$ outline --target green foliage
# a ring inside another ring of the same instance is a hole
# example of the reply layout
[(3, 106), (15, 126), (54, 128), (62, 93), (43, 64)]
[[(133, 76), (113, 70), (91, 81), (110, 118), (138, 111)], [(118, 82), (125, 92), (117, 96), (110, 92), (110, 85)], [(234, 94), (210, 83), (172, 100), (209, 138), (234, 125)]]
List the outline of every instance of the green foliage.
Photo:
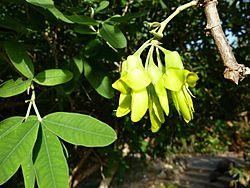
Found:
[(57, 136), (52, 133), (44, 126), (42, 126), (38, 136), (38, 140), (36, 144), (35, 149), (38, 153), (34, 154), (34, 169), (36, 173), (37, 183), (39, 187), (58, 187), (67, 188), (68, 186), (68, 170), (67, 163), (66, 159), (64, 155), (62, 146)]
[(37, 74), (34, 78), (34, 82), (35, 82), (41, 85), (48, 86), (52, 86), (65, 83), (71, 80), (73, 76), (73, 75), (70, 71), (66, 70), (58, 69), (48, 69), (50, 70), (45, 70)]
[[(39, 126), (40, 124), (39, 116), (30, 116), (26, 119), (22, 117), (11, 117), (0, 122), (0, 131), (1, 135), (0, 140), (0, 147), (2, 151), (0, 157), (1, 176), (0, 181), (1, 186), (4, 183), (16, 172), (21, 164), (22, 168), (26, 187), (33, 187), (36, 178), (39, 187), (64, 187), (68, 187), (68, 176), (69, 176), (67, 163), (64, 155), (63, 148), (57, 136), (71, 143), (91, 147), (106, 146), (112, 143), (116, 138), (116, 134), (114, 130), (106, 124), (94, 118), (80, 114), (60, 112), (49, 114), (41, 120), (42, 126)], [(40, 128), (39, 135), (38, 132), (39, 127)], [(33, 151), (34, 144), (35, 147)]]
[[(127, 56), (133, 54), (144, 42), (153, 37), (149, 32), (150, 28), (144, 22), (161, 22), (178, 6), (187, 2), (183, 0), (171, 1), (135, 1), (131, 3), (127, 1), (103, 1), (99, 0), (77, 1), (28, 0), (24, 1), (9, 1), (5, 0), (0, 3), (0, 116), (1, 121), (0, 126), (0, 185), (23, 180), (19, 177), (13, 176), (21, 165), (25, 187), (34, 187), (35, 182), (41, 187), (56, 186), (65, 187), (69, 176), (77, 161), (83, 157), (81, 152), (84, 147), (77, 147), (67, 143), (88, 147), (106, 146), (116, 139), (115, 131), (119, 135), (116, 144), (106, 148), (95, 148), (95, 153), (104, 161), (108, 158), (126, 164), (122, 151), (125, 145), (129, 148), (130, 154), (139, 153), (143, 156), (149, 155), (154, 157), (163, 156), (170, 152), (188, 152), (192, 151), (205, 152), (223, 151), (232, 145), (234, 132), (239, 129), (247, 116), (238, 116), (242, 112), (249, 112), (249, 77), (236, 86), (224, 79), (222, 74), (224, 68), (212, 39), (204, 34), (204, 29), (206, 25), (202, 8), (194, 7), (182, 12), (171, 21), (163, 32), (164, 36), (161, 40), (161, 46), (172, 51), (178, 51), (181, 57), (185, 68), (198, 74), (199, 78), (196, 88), (190, 88), (191, 92), (195, 95), (194, 104), (195, 111), (193, 120), (187, 125), (181, 121), (172, 103), (169, 104), (170, 112), (159, 132), (152, 134), (150, 130), (149, 114), (145, 115), (140, 122), (132, 123), (128, 117), (120, 118), (115, 118), (114, 110), (118, 104), (118, 94), (111, 88), (111, 83), (119, 77), (120, 65)], [(249, 11), (249, 3), (237, 1), (219, 1), (218, 6), (223, 28), (227, 33), (238, 62), (244, 64), (249, 67)], [(88, 162), (99, 161), (92, 154)], [(249, 132), (244, 132), (245, 141), (249, 140)], [(32, 106), (37, 117), (32, 116)], [(146, 54), (142, 53), (141, 58), (145, 60)], [(97, 131), (99, 135), (87, 133)], [(59, 153), (55, 160), (54, 152)], [(48, 163), (50, 156), (53, 164)], [(114, 132), (107, 124), (115, 128)], [(47, 144), (49, 150), (44, 151)], [(68, 157), (64, 149), (68, 149)], [(17, 187), (19, 182), (14, 182)], [(177, 73), (172, 71), (173, 76)], [(54, 169), (63, 169), (58, 171)]]
[(2, 131), (1, 132), (5, 135), (1, 137), (0, 144), (1, 152), (2, 150), (0, 157), (0, 165), (1, 169), (0, 176), (0, 184), (3, 184), (5, 182), (16, 172), (20, 165), (22, 161), (24, 161), (28, 154), (29, 157), (35, 143), (38, 131), (39, 123), (39, 122), (36, 117), (32, 116), (31, 117), (27, 119), (28, 120), (22, 123), (20, 123), (17, 127), (15, 121), (14, 123), (12, 118), (18, 119), (15, 117), (10, 118), (5, 121), (0, 123), (1, 127), (3, 127), (7, 126), (5, 125), (10, 123), (9, 120), (12, 123), (11, 126), (15, 126), (15, 128), (12, 128), (10, 132), (9, 129)]
[(23, 48), (18, 42), (14, 41), (10, 41), (5, 43), (5, 48), (6, 52), (10, 59), (12, 64), (21, 74), (27, 78), (33, 78), (34, 74), (34, 67), (32, 62), (30, 58), (27, 54), (25, 50)]
[(83, 63), (84, 69), (84, 75), (94, 89), (102, 96), (106, 98), (111, 99), (114, 95), (114, 91), (112, 87), (111, 86), (111, 80), (108, 73), (105, 69), (105, 67), (101, 66), (98, 64), (93, 63), (93, 66), (92, 64), (88, 64), (85, 60)]
[(125, 48), (127, 46), (127, 42), (125, 37), (118, 27), (114, 25), (108, 24), (110, 23), (103, 22), (103, 23), (100, 30), (99, 31), (101, 37), (109, 43), (112, 47), (117, 48)]
[(30, 79), (26, 80), (22, 80), (22, 78), (18, 78), (17, 80), (13, 80), (13, 79), (7, 81), (2, 84), (1, 83), (0, 90), (0, 97), (9, 97), (17, 95), (21, 93), (22, 93), (28, 89), (31, 84), (32, 80)]
[(71, 114), (73, 113), (55, 112), (57, 113), (50, 114), (44, 117), (42, 123), (45, 127), (54, 133), (58, 136), (70, 143), (77, 145), (81, 145), (89, 147), (98, 147), (105, 146), (110, 144), (116, 140), (116, 134), (114, 130), (106, 124), (90, 116), (78, 114), (77, 113)]

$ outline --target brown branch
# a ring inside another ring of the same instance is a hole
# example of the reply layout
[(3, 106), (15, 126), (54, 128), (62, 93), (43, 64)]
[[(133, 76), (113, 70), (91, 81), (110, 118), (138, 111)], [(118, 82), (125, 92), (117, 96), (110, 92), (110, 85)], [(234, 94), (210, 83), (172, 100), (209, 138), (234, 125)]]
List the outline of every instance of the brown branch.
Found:
[(98, 188), (108, 188), (114, 176), (117, 171), (119, 166), (119, 162), (117, 161), (112, 168), (108, 177), (104, 177), (100, 183)]
[(83, 173), (78, 174), (74, 180), (72, 187), (74, 188), (78, 187), (81, 182), (87, 177), (94, 173), (95, 172), (100, 168), (100, 164), (98, 163), (96, 163), (94, 164), (82, 172)]
[(79, 173), (79, 170), (83, 167), (84, 163), (88, 158), (90, 154), (91, 154), (93, 150), (92, 149), (88, 149), (76, 166), (72, 171), (72, 174), (69, 179), (69, 187), (72, 188), (73, 188), (73, 185), (77, 183), (74, 183), (74, 181), (80, 182), (78, 181), (80, 180), (75, 180)]
[(222, 59), (225, 67), (226, 67), (224, 73), (224, 78), (228, 79), (232, 81), (237, 84), (238, 84), (238, 82), (243, 80), (249, 73), (250, 69), (243, 64), (238, 64), (235, 58), (231, 48), (226, 38), (221, 26), (219, 16), (216, 5), (218, 4), (218, 0), (204, 0), (204, 4), (203, 4), (207, 20), (207, 24), (206, 29), (209, 31), (213, 38), (218, 49)]

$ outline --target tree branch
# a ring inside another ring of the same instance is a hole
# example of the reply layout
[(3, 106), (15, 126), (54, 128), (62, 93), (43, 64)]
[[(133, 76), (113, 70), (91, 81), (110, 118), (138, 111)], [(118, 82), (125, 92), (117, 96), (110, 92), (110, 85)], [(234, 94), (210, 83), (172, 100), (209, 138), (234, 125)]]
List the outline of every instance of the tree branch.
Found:
[(210, 33), (212, 36), (218, 49), (222, 59), (225, 67), (226, 67), (224, 73), (224, 78), (228, 79), (232, 81), (237, 84), (238, 84), (238, 82), (243, 80), (249, 73), (250, 75), (250, 69), (243, 64), (238, 64), (235, 58), (231, 48), (226, 38), (221, 26), (219, 16), (216, 5), (218, 4), (218, 0), (204, 0), (204, 4), (203, 4), (206, 17), (207, 20), (207, 24), (206, 29), (210, 31)]

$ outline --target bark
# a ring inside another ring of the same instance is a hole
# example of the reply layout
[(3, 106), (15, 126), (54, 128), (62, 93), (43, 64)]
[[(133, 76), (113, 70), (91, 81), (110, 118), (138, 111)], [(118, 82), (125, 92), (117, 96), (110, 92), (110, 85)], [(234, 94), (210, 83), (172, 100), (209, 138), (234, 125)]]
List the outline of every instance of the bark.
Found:
[(235, 57), (222, 29), (219, 16), (216, 5), (218, 4), (218, 0), (204, 0), (203, 4), (206, 17), (207, 21), (207, 25), (206, 28), (212, 36), (218, 49), (222, 59), (225, 67), (226, 67), (224, 73), (224, 78), (228, 79), (232, 81), (237, 84), (238, 84), (238, 82), (243, 80), (249, 73), (250, 69), (243, 64), (238, 64)]

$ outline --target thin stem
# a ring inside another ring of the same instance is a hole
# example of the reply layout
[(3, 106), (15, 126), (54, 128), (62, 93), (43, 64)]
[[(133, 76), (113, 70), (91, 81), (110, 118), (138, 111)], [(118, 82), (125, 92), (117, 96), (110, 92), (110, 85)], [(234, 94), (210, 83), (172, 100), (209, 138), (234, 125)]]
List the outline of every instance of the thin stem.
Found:
[(42, 119), (39, 112), (37, 107), (35, 101), (33, 101), (32, 104), (36, 114), (39, 122), (43, 121), (42, 120)]
[(168, 23), (177, 15), (182, 11), (192, 6), (196, 6), (198, 4), (198, 0), (194, 0), (190, 2), (183, 5), (182, 5), (175, 10), (171, 15), (162, 22), (161, 21), (161, 25), (157, 33), (158, 34), (162, 36), (163, 36), (163, 31)]
[(27, 121), (28, 116), (30, 115), (30, 111), (32, 106), (32, 102), (30, 100), (29, 104), (26, 114), (25, 118)]
[(35, 94), (34, 87), (32, 84), (29, 89), (30, 89), (32, 90), (31, 99), (26, 101), (27, 102), (29, 102), (29, 104), (26, 114), (25, 119), (26, 119), (28, 118), (30, 114), (31, 107), (32, 105), (34, 109), (37, 117), (40, 122), (42, 121), (42, 119), (39, 112), (35, 102)]
[(164, 73), (164, 67), (161, 60), (160, 53), (158, 48), (156, 48), (156, 52), (157, 56), (156, 54), (157, 60), (157, 64), (161, 72)]
[(143, 51), (143, 50), (149, 46), (151, 41), (154, 39), (150, 39), (146, 41), (134, 54), (135, 55), (140, 55)]
[(150, 58), (152, 57), (152, 53), (153, 53), (154, 46), (152, 45), (149, 50), (148, 54), (147, 55), (145, 66), (146, 71), (147, 70), (150, 62)]

